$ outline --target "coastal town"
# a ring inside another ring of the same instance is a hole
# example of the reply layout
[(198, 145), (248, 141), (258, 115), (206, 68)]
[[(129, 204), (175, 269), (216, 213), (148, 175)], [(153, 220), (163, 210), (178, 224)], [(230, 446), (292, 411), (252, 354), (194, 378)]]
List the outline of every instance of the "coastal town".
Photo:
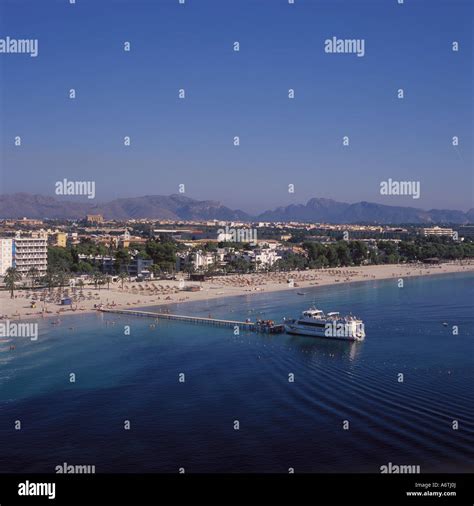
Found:
[(72, 311), (89, 312), (101, 308), (122, 308), (158, 305), (290, 289), (301, 295), (304, 287), (360, 281), (460, 272), (474, 270), (474, 227), (465, 225), (454, 228), (435, 226), (412, 226), (356, 225), (288, 222), (284, 223), (256, 222), (142, 220), (106, 221), (102, 215), (86, 215), (83, 220), (70, 221), (28, 219), (4, 220), (0, 221), (0, 281), (3, 318), (55, 315)]

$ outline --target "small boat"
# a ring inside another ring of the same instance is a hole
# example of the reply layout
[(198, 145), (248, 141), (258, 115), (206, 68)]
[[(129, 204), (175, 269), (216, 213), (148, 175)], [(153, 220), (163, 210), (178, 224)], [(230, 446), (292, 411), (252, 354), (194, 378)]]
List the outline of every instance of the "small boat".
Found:
[(448, 323), (447, 322), (443, 322), (443, 324), (442, 325), (446, 327), (447, 325), (448, 327)]
[(301, 295), (302, 296), (306, 295), (306, 292), (297, 292), (297, 295)]

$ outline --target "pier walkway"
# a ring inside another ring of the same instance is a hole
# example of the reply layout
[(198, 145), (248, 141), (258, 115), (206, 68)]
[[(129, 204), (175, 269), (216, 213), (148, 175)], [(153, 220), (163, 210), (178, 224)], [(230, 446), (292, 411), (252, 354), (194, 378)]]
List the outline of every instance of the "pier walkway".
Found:
[(252, 322), (247, 322), (210, 318), (162, 313), (138, 310), (118, 309), (112, 309), (100, 308), (99, 311), (106, 313), (110, 313), (152, 318), (178, 321), (197, 324), (203, 324), (235, 328), (237, 326), (244, 330), (269, 333), (283, 333), (285, 329), (283, 325), (274, 324), (269, 322), (261, 321), (256, 323)]

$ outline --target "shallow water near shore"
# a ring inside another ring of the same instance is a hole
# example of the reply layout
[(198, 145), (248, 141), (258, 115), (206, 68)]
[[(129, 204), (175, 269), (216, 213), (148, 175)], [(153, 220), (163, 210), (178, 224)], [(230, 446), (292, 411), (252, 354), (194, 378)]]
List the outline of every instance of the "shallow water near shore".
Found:
[[(108, 314), (85, 314), (62, 317), (59, 325), (52, 325), (50, 319), (39, 320), (39, 341), (18, 338), (9, 343), (0, 343), (0, 472), (52, 472), (61, 463), (95, 465), (97, 472), (177, 472), (182, 466), (188, 472), (287, 472), (291, 466), (297, 472), (380, 472), (380, 466), (389, 464), (419, 465), (422, 472), (466, 472), (474, 470), (474, 274), (405, 279), (405, 287), (398, 289), (396, 279), (303, 289), (306, 295), (285, 291), (169, 305), (170, 312), (236, 320), (292, 317), (313, 304), (326, 311), (352, 312), (364, 320), (367, 337), (361, 344), (286, 335), (266, 335), (242, 332), (236, 337), (232, 329), (161, 321), (152, 329), (150, 319)], [(21, 430), (14, 430), (15, 420), (21, 420)], [(124, 335), (124, 325), (130, 325), (130, 335)], [(130, 430), (124, 430), (124, 420), (130, 420)], [(69, 383), (70, 374), (75, 373), (76, 383)], [(458, 421), (459, 430), (452, 430), (453, 420)], [(185, 374), (185, 383), (178, 382), (181, 372)], [(349, 421), (349, 430), (343, 430), (343, 421)], [(453, 336), (453, 326), (458, 326), (459, 334)], [(237, 419), (241, 429), (233, 430)]]

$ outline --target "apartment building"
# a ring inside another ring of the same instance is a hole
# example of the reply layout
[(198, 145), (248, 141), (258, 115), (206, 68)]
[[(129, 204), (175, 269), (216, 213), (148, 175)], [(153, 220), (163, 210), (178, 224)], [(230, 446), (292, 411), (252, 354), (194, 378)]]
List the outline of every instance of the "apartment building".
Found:
[(13, 263), (13, 240), (10, 238), (0, 238), (0, 276), (4, 276), (8, 268), (12, 267)]
[(13, 241), (13, 265), (22, 276), (27, 276), (30, 269), (34, 267), (39, 271), (40, 275), (45, 275), (47, 268), (47, 245), (48, 237), (46, 232), (41, 230), (32, 232), (17, 232)]
[(428, 228), (424, 228), (423, 231), (423, 235), (426, 236), (453, 236), (454, 233), (453, 229), (449, 228), (442, 228), (438, 226), (434, 226), (436, 227)]
[(50, 241), (53, 246), (58, 247), (66, 248), (67, 244), (67, 233), (63, 232), (55, 231), (55, 232), (51, 234)]
[(255, 265), (255, 270), (260, 270), (268, 268), (272, 266), (276, 261), (281, 259), (282, 255), (274, 249), (267, 248), (267, 249), (261, 248), (263, 249), (258, 248), (251, 251), (247, 251), (243, 253), (242, 258), (251, 263)]

